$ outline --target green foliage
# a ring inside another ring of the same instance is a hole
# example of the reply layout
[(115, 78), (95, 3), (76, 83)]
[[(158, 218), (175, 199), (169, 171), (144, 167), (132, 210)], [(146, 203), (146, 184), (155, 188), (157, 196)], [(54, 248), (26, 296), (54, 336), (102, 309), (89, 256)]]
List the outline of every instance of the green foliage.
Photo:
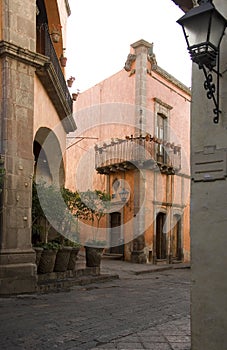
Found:
[(92, 221), (93, 224), (96, 218), (99, 227), (100, 219), (105, 216), (109, 207), (110, 203), (110, 195), (106, 193), (99, 190), (93, 190), (95, 191), (88, 190), (88, 191), (80, 193), (81, 201), (81, 215), (84, 219)]
[(55, 242), (49, 242), (45, 243), (39, 242), (41, 243), (37, 243), (36, 246), (44, 249), (45, 250), (57, 250), (61, 248), (61, 245), (59, 243)]
[[(91, 221), (92, 222), (93, 230), (93, 239), (86, 242), (86, 244), (91, 245), (100, 246), (104, 246), (106, 245), (106, 241), (101, 241), (97, 239), (100, 223), (101, 220), (108, 212), (109, 207), (111, 198), (110, 195), (105, 192), (103, 192), (99, 190), (93, 190), (95, 191), (88, 190), (88, 191), (80, 193), (81, 200), (82, 204), (81, 211), (81, 217), (85, 220)], [(95, 222), (96, 220), (96, 227), (94, 227)]]
[(105, 247), (107, 243), (105, 240), (100, 240), (93, 238), (95, 239), (90, 239), (86, 241), (86, 245), (92, 247), (92, 246), (97, 247)]
[[(59, 238), (59, 243), (63, 244), (64, 236), (72, 235), (72, 230), (76, 230), (78, 233), (78, 220), (76, 216), (76, 204), (79, 196), (77, 192), (73, 192), (65, 188), (58, 189), (54, 184), (48, 185), (45, 182), (37, 184), (33, 181), (32, 209), (32, 223), (33, 243), (40, 241), (48, 242), (48, 236), (50, 229), (54, 227), (55, 230), (60, 233)], [(44, 232), (44, 239), (41, 237)]]
[(48, 235), (50, 229), (54, 227), (55, 230), (60, 233), (58, 237), (55, 241), (61, 245), (80, 246), (79, 239), (79, 233), (78, 220), (91, 221), (93, 229), (93, 243), (96, 242), (96, 245), (105, 245), (106, 242), (102, 241), (97, 241), (96, 237), (99, 227), (101, 218), (105, 216), (110, 204), (110, 197), (107, 193), (97, 190), (78, 193), (63, 187), (59, 190), (54, 184), (48, 185), (45, 182), (37, 184), (33, 181), (32, 212), (32, 223), (33, 245), (40, 241), (46, 244), (49, 242)]

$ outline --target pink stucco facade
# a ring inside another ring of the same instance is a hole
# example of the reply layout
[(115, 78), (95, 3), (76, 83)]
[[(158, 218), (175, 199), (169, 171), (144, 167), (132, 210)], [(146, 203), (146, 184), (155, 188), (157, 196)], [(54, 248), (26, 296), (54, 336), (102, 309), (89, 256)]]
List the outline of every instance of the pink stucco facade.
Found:
[[(66, 157), (67, 170), (66, 186), (81, 191), (89, 189), (97, 189), (104, 190), (112, 195), (111, 207), (103, 225), (103, 233), (108, 243), (106, 250), (111, 253), (123, 253), (125, 260), (146, 263), (174, 262), (178, 260), (185, 261), (190, 261), (190, 239), (189, 216), (190, 172), (189, 168), (190, 152), (190, 105), (191, 95), (189, 89), (158, 66), (153, 51), (153, 45), (143, 40), (141, 40), (131, 45), (124, 69), (115, 74), (79, 95), (77, 100), (74, 104), (74, 116), (78, 129), (68, 137)], [(127, 192), (126, 202), (122, 202), (120, 195), (125, 188)]]

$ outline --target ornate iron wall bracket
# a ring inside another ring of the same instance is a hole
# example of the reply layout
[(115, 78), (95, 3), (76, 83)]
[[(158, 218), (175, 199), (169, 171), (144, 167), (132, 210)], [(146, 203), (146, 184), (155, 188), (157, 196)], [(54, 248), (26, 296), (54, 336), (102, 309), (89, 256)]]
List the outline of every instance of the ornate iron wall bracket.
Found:
[[(207, 97), (208, 99), (212, 99), (215, 107), (213, 110), (213, 112), (215, 116), (213, 119), (213, 121), (215, 124), (219, 123), (219, 116), (221, 112), (220, 108), (219, 107), (219, 80), (221, 76), (221, 74), (219, 72), (219, 56), (218, 59), (218, 65), (217, 70), (212, 69), (212, 70), (207, 71), (204, 65), (201, 67), (203, 70), (205, 78), (204, 87), (207, 92)], [(213, 81), (213, 74), (216, 74), (216, 87), (215, 84)]]

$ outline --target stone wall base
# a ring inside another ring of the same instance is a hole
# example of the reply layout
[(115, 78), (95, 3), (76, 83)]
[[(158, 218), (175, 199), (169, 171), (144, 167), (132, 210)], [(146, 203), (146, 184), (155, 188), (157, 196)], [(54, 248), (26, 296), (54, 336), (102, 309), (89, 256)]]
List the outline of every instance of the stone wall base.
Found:
[(7, 295), (23, 293), (28, 293), (35, 292), (37, 288), (37, 269), (35, 264), (29, 263), (24, 263), (26, 264), (21, 263), (21, 264), (0, 265), (0, 272), (1, 270), (0, 279), (0, 295)]

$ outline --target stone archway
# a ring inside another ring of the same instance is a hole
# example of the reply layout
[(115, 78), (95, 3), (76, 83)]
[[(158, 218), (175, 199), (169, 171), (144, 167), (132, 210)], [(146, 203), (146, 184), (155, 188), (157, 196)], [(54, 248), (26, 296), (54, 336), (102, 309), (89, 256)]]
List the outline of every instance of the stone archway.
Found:
[(37, 180), (41, 179), (49, 183), (55, 183), (56, 185), (63, 186), (65, 182), (65, 172), (62, 152), (59, 141), (55, 133), (51, 130), (49, 128), (41, 127), (36, 133), (33, 144), (33, 150), (35, 162), (34, 169), (34, 174)]

